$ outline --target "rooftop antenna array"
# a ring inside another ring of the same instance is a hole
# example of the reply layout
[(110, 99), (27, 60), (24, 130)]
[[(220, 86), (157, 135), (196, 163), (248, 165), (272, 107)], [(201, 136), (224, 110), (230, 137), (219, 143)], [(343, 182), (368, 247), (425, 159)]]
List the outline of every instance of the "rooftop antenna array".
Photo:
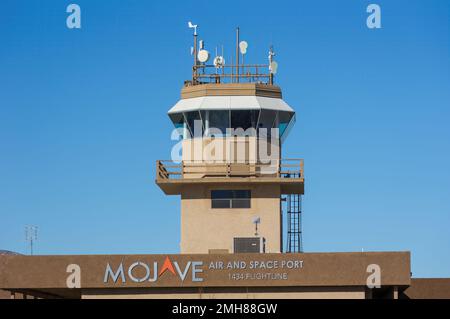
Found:
[(184, 82), (186, 86), (190, 86), (211, 83), (237, 83), (244, 82), (265, 84), (269, 85), (273, 85), (274, 81), (274, 76), (277, 72), (278, 64), (273, 58), (275, 54), (272, 47), (270, 47), (268, 64), (244, 64), (244, 58), (248, 51), (249, 45), (247, 41), (240, 41), (240, 30), (238, 26), (236, 29), (236, 53), (233, 65), (233, 58), (230, 59), (231, 64), (226, 64), (224, 56), (223, 48), (220, 56), (216, 47), (215, 57), (212, 60), (212, 64), (207, 64), (210, 60), (210, 52), (205, 48), (205, 44), (203, 40), (198, 41), (197, 25), (189, 21), (187, 26), (193, 30), (193, 45), (191, 48), (191, 53), (194, 58), (194, 63), (192, 69), (192, 80)]
[(33, 252), (34, 244), (37, 240), (38, 227), (36, 226), (29, 225), (25, 227), (25, 237), (27, 242), (28, 242), (30, 250), (30, 255), (33, 255)]

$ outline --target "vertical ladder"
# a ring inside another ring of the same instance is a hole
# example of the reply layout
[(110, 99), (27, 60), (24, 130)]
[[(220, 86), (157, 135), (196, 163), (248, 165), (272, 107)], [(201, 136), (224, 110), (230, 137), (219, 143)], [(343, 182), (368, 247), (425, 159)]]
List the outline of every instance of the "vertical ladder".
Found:
[(301, 194), (289, 194), (286, 199), (287, 205), (287, 247), (286, 251), (289, 253), (303, 252), (301, 221)]

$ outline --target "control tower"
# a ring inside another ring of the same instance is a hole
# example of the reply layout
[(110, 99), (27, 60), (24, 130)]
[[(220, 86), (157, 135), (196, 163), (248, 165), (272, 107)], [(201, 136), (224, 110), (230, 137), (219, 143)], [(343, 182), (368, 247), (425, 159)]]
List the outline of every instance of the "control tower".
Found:
[(236, 32), (236, 50), (234, 63), (228, 63), (223, 54), (212, 57), (202, 40), (198, 40), (197, 26), (189, 23), (194, 32), (192, 79), (185, 81), (181, 91), (181, 99), (169, 110), (168, 114), (181, 140), (181, 154), (180, 159), (158, 160), (156, 164), (156, 183), (166, 195), (181, 195), (181, 235), (180, 250), (181, 254), (230, 253), (274, 253), (302, 251), (301, 225), (301, 197), (304, 193), (303, 159), (282, 159), (282, 145), (295, 121), (295, 112), (282, 98), (282, 89), (273, 83), (278, 66), (274, 58), (275, 52), (270, 47), (267, 64), (243, 64), (249, 43), (240, 40), (239, 28)]

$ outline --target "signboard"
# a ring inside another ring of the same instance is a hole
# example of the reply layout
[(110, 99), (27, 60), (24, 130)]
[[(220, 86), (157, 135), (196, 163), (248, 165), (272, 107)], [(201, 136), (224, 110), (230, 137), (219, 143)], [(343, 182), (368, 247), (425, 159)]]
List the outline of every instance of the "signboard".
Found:
[(382, 285), (410, 285), (410, 252), (382, 252), (380, 253), (325, 253), (279, 254), (169, 255), (107, 255), (83, 256), (0, 256), (0, 288), (75, 288), (190, 287), (289, 286), (364, 286), (372, 270), (377, 268), (381, 275)]

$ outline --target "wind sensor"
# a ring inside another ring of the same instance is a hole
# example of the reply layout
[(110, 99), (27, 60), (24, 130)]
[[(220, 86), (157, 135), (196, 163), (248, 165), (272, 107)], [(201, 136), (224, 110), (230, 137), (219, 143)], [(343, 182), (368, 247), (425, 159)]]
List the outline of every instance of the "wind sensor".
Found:
[(197, 36), (197, 29), (198, 25), (194, 25), (190, 20), (188, 23), (188, 27), (192, 29), (194, 29), (194, 35)]

